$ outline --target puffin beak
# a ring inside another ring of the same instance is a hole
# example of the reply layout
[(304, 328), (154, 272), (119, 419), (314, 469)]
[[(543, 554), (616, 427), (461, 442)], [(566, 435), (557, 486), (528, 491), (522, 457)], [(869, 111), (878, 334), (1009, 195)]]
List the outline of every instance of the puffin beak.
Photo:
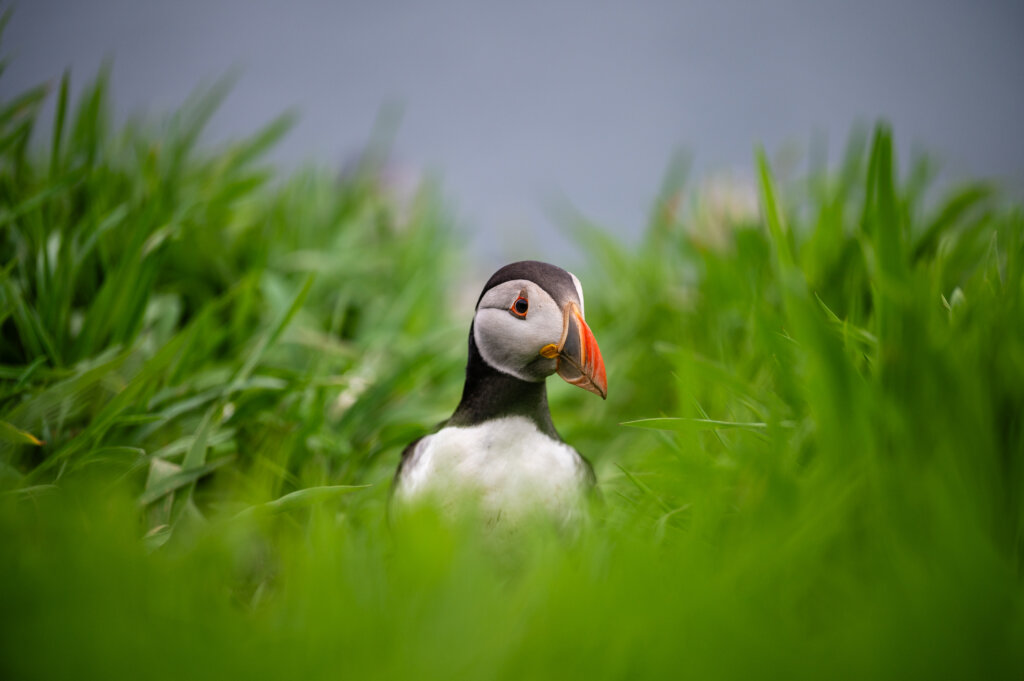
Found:
[(603, 400), (607, 397), (607, 383), (605, 367), (595, 338), (583, 318), (578, 306), (571, 301), (563, 307), (563, 330), (561, 340), (557, 346), (549, 345), (541, 350), (541, 354), (550, 358), (557, 357), (557, 373), (566, 381), (600, 396)]

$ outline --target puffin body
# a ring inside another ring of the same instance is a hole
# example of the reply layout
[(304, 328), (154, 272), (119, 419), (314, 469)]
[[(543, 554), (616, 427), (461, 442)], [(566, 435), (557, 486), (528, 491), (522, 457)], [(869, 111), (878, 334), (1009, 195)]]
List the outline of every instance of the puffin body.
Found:
[(563, 269), (535, 261), (523, 261), (504, 266), (491, 277), (481, 293), (470, 330), (466, 378), (462, 398), (453, 415), (436, 432), (411, 443), (404, 451), (393, 483), (393, 504), (403, 506), (431, 502), (447, 516), (456, 515), (468, 502), (487, 525), (515, 526), (528, 516), (547, 516), (560, 525), (571, 525), (582, 515), (584, 502), (595, 481), (591, 465), (574, 449), (563, 442), (552, 423), (547, 401), (545, 380), (551, 373), (604, 398), (607, 390), (604, 364), (596, 342), (583, 318), (583, 294), (578, 278)]

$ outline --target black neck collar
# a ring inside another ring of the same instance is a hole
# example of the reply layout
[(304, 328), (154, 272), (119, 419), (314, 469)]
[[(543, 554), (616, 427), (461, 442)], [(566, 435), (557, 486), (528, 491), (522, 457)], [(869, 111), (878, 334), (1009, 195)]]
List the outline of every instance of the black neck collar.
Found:
[(561, 441), (551, 419), (546, 392), (546, 381), (529, 382), (501, 372), (487, 364), (477, 348), (472, 326), (469, 335), (469, 349), (465, 383), (461, 400), (453, 415), (446, 423), (452, 426), (468, 426), (477, 425), (489, 420), (510, 416), (522, 416), (532, 420), (539, 430), (557, 440)]

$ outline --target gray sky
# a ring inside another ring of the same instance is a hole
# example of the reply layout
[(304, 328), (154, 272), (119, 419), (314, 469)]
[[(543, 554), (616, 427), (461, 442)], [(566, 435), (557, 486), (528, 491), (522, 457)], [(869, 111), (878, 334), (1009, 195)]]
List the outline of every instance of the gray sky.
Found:
[(699, 172), (730, 169), (749, 173), (754, 145), (761, 141), (771, 153), (790, 141), (806, 145), (814, 132), (826, 135), (832, 157), (837, 157), (853, 123), (883, 116), (892, 122), (903, 153), (915, 142), (941, 155), (952, 175), (998, 176), (1017, 190), (1024, 185), (1024, 148), (1019, 127), (1024, 115), (1024, 3), (1004, 1), (828, 0), (649, 2), (367, 2), (204, 0), (21, 0), (2, 43), (13, 62), (0, 81), (4, 96), (58, 75), (69, 65), (79, 86), (93, 75), (105, 55), (114, 57), (113, 83), (120, 112), (165, 112), (179, 104), (196, 85), (240, 66), (242, 76), (210, 129), (215, 140), (254, 130), (285, 109), (296, 107), (302, 119), (274, 156), (287, 165), (311, 158), (341, 166), (363, 147), (383, 104), (400, 104), (405, 112), (395, 142), (395, 159), (405, 168), (439, 173), (447, 196), (478, 249), (496, 258), (507, 252), (508, 233), (519, 233), (536, 246), (513, 253), (553, 258), (565, 244), (541, 238), (552, 230), (543, 208), (546, 197), (563, 194), (582, 211), (624, 235), (639, 234), (673, 150), (691, 151)]

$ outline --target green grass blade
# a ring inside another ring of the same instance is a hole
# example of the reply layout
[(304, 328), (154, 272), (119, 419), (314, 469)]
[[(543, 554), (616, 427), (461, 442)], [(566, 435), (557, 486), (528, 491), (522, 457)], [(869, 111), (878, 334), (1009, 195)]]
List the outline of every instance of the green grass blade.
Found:
[(281, 513), (324, 503), (335, 499), (353, 492), (370, 488), (373, 485), (327, 485), (301, 489), (271, 501), (251, 506), (233, 516), (235, 520), (246, 518), (265, 513)]
[(665, 417), (663, 418), (648, 418), (622, 422), (620, 425), (657, 430), (688, 432), (708, 430), (738, 429), (757, 430), (765, 430), (769, 425), (761, 422), (742, 422), (718, 420), (699, 418)]
[(49, 173), (50, 177), (56, 179), (60, 171), (61, 156), (65, 122), (68, 104), (68, 95), (70, 76), (70, 71), (66, 69), (61, 79), (56, 110), (54, 116), (53, 130), (51, 142), (51, 151)]
[(15, 444), (28, 444), (36, 446), (41, 446), (45, 443), (27, 431), (20, 429), (13, 425), (5, 421), (0, 420), (0, 441)]
[(152, 503), (167, 495), (184, 487), (192, 485), (195, 481), (232, 462), (234, 457), (224, 457), (202, 465), (188, 469), (163, 478), (155, 485), (144, 492), (138, 499), (138, 504), (144, 506)]

